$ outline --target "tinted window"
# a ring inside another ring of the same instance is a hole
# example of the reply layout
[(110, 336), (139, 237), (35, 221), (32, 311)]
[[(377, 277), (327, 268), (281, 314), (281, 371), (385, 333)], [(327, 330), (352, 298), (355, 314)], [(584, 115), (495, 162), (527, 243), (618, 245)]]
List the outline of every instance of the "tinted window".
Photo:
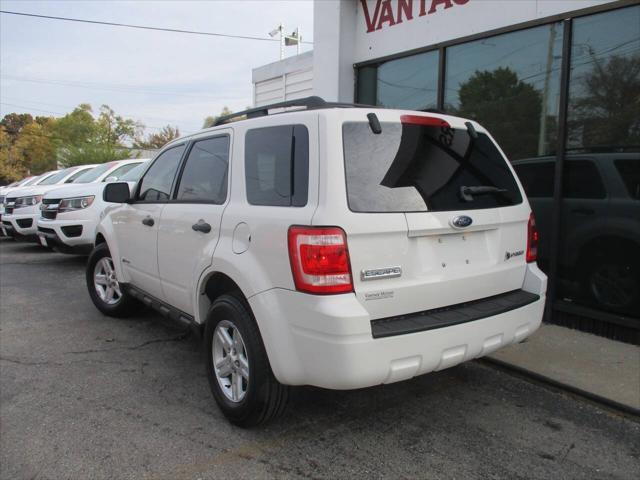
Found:
[(436, 107), (437, 101), (438, 67), (438, 51), (433, 51), (386, 62), (378, 67), (377, 76), (377, 105), (396, 108), (418, 109), (417, 110)]
[(44, 180), (38, 184), (40, 185), (52, 185), (56, 184), (72, 172), (76, 170), (79, 167), (72, 167), (60, 171)]
[(256, 205), (291, 206), (303, 206), (307, 204), (309, 147), (307, 128), (302, 125), (260, 128), (248, 131), (245, 138), (245, 167), (247, 198), (250, 203)]
[(110, 162), (99, 165), (91, 170), (84, 170), (74, 183), (84, 184), (92, 182), (96, 180), (103, 174), (116, 165), (116, 162)]
[(445, 105), (447, 112), (476, 120), (489, 130), (511, 160), (547, 155), (554, 152), (559, 108), (560, 68), (563, 38), (563, 30), (560, 22), (500, 35), (446, 48)]
[(121, 167), (117, 168), (108, 174), (108, 176), (102, 181), (104, 181), (108, 178), (113, 177), (116, 179), (121, 179), (121, 177), (134, 168), (139, 165), (141, 164), (139, 163), (130, 163), (128, 164), (122, 165)]
[(542, 162), (538, 163), (514, 164), (513, 166), (523, 186), (528, 197), (534, 198), (537, 197), (553, 197), (555, 165), (554, 162)]
[(605, 198), (606, 195), (604, 186), (596, 165), (592, 162), (587, 160), (568, 160), (565, 165), (563, 193), (565, 198), (598, 199)]
[(145, 161), (142, 163), (138, 164), (132, 169), (121, 177), (118, 179), (121, 181), (138, 181), (141, 176), (144, 172), (147, 165)]
[(185, 146), (181, 145), (167, 150), (157, 157), (153, 164), (142, 179), (139, 191), (138, 199), (144, 201), (165, 201), (169, 200), (173, 183)]
[(614, 164), (620, 175), (627, 189), (629, 196), (636, 199), (640, 199), (640, 158), (634, 158), (636, 159), (615, 160)]
[(65, 180), (65, 183), (76, 183), (78, 179), (79, 179), (87, 174), (92, 172), (92, 171), (96, 169), (94, 167), (87, 169), (80, 169)]
[(640, 42), (640, 5), (575, 19), (573, 25), (569, 98), (567, 148), (572, 150), (598, 147), (598, 151), (612, 151), (623, 146), (637, 147), (640, 143)]
[(195, 142), (189, 153), (181, 178), (177, 196), (177, 200), (190, 201), (205, 201), (220, 204), (226, 200), (227, 192), (227, 178), (229, 147), (229, 137), (223, 136)]
[[(448, 211), (501, 207), (521, 203), (522, 197), (508, 165), (492, 141), (484, 134), (478, 134), (478, 138), (472, 143), (466, 130), (397, 123), (382, 123), (382, 134), (373, 134), (367, 122), (352, 122), (343, 124), (344, 150), (349, 209), (359, 212)], [(486, 187), (489, 191), (472, 193), (473, 187)]]

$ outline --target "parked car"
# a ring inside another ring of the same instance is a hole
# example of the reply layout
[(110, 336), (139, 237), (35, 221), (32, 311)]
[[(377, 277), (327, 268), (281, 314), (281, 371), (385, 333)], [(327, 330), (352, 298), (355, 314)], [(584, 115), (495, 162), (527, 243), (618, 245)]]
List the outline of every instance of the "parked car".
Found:
[[(107, 181), (124, 181), (133, 186), (144, 170), (147, 159), (116, 162), (109, 168), (96, 175), (98, 167), (79, 178), (72, 185), (52, 190), (45, 194), (40, 205), (41, 216), (37, 221), (37, 233), (40, 243), (46, 247), (52, 247), (62, 253), (88, 253), (92, 250), (95, 237), (95, 230), (102, 217), (103, 211), (108, 204), (102, 198), (103, 191)], [(85, 180), (104, 178), (103, 182), (97, 182), (86, 183)]]
[[(562, 296), (601, 309), (638, 318), (640, 311), (640, 155), (636, 153), (586, 153), (568, 155), (565, 164), (563, 194), (561, 206), (559, 269), (560, 276), (563, 281), (560, 285)], [(536, 217), (539, 229), (543, 235), (552, 229), (553, 189), (555, 157), (541, 157), (514, 161), (513, 165), (525, 189)], [(544, 241), (540, 246), (539, 257), (546, 264), (549, 258), (548, 244)]]
[(1, 229), (2, 223), (2, 217), (5, 213), (5, 200), (7, 195), (12, 191), (19, 187), (24, 186), (30, 185), (39, 181), (42, 181), (55, 173), (55, 171), (53, 171), (37, 176), (30, 176), (23, 179), (19, 181), (14, 182), (6, 186), (0, 187), (0, 236), (6, 236), (5, 231)]
[(36, 233), (36, 221), (39, 215), (39, 204), (44, 194), (57, 186), (72, 182), (81, 175), (97, 165), (81, 165), (58, 171), (30, 185), (26, 184), (22, 187), (14, 189), (5, 197), (5, 212), (2, 219), (2, 231), (5, 236), (9, 235), (17, 239), (30, 240), (37, 240)]
[[(526, 338), (541, 325), (547, 279), (535, 264), (537, 234), (528, 201), (506, 158), (487, 131), (477, 123), (441, 114), (329, 104), (316, 97), (240, 112), (249, 118), (228, 124), (229, 117), (221, 118), (215, 127), (169, 142), (151, 163), (131, 194), (127, 183), (113, 182), (104, 187), (104, 201), (112, 203), (99, 225), (86, 273), (89, 294), (96, 307), (107, 316), (130, 315), (139, 301), (192, 328), (203, 337), (206, 373), (214, 398), (229, 421), (242, 426), (256, 425), (283, 412), (291, 385), (311, 385), (332, 389), (354, 389), (404, 380), (473, 359)], [(285, 107), (298, 107), (297, 111), (273, 112)]]

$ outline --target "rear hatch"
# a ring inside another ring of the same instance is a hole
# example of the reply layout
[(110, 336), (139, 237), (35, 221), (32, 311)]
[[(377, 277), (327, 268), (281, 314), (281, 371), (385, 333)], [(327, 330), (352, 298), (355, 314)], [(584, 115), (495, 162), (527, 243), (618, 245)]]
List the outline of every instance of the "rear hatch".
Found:
[(373, 319), (418, 312), (485, 298), (522, 288), (526, 267), (527, 226), (530, 210), (511, 168), (496, 144), (480, 125), (452, 117), (423, 114), (401, 115), (379, 111), (380, 132), (376, 133), (376, 120), (344, 121), (342, 131), (347, 200), (350, 213), (344, 223), (348, 241), (355, 293)]

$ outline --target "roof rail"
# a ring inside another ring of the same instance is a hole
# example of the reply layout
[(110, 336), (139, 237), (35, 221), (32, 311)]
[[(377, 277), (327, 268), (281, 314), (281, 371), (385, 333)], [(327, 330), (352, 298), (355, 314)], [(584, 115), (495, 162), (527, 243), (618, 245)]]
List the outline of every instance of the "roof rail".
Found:
[[(304, 98), (276, 103), (253, 108), (223, 116), (217, 119), (213, 126), (217, 126), (225, 124), (234, 118), (245, 116), (248, 118), (254, 118), (269, 115), (269, 110), (278, 108), (299, 107), (306, 107), (307, 110), (326, 108), (338, 108), (373, 107), (369, 105), (327, 102), (319, 96), (310, 96)], [(382, 107), (374, 107), (377, 108), (384, 108)]]

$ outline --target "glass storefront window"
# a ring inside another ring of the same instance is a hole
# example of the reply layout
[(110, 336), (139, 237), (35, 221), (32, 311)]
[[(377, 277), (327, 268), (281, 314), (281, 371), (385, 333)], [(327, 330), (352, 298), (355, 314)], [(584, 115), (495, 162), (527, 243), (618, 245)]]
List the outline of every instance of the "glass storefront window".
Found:
[(558, 300), (603, 312), (623, 315), (640, 321), (640, 5), (574, 19), (573, 27), (571, 71), (569, 82), (567, 154), (564, 168), (558, 260)]
[(621, 150), (627, 147), (640, 147), (640, 5), (576, 19), (573, 28), (569, 98), (567, 150), (572, 151), (597, 149), (601, 151)]
[(560, 72), (563, 30), (561, 23), (547, 25), (492, 37), (447, 48), (445, 87), (445, 109), (450, 113), (477, 120), (491, 132), (511, 160), (537, 157), (553, 153), (555, 148), (560, 94)]
[(376, 104), (381, 106), (397, 108), (420, 110), (437, 107), (438, 67), (438, 51), (433, 51), (386, 62), (380, 65), (377, 72), (377, 93)]

